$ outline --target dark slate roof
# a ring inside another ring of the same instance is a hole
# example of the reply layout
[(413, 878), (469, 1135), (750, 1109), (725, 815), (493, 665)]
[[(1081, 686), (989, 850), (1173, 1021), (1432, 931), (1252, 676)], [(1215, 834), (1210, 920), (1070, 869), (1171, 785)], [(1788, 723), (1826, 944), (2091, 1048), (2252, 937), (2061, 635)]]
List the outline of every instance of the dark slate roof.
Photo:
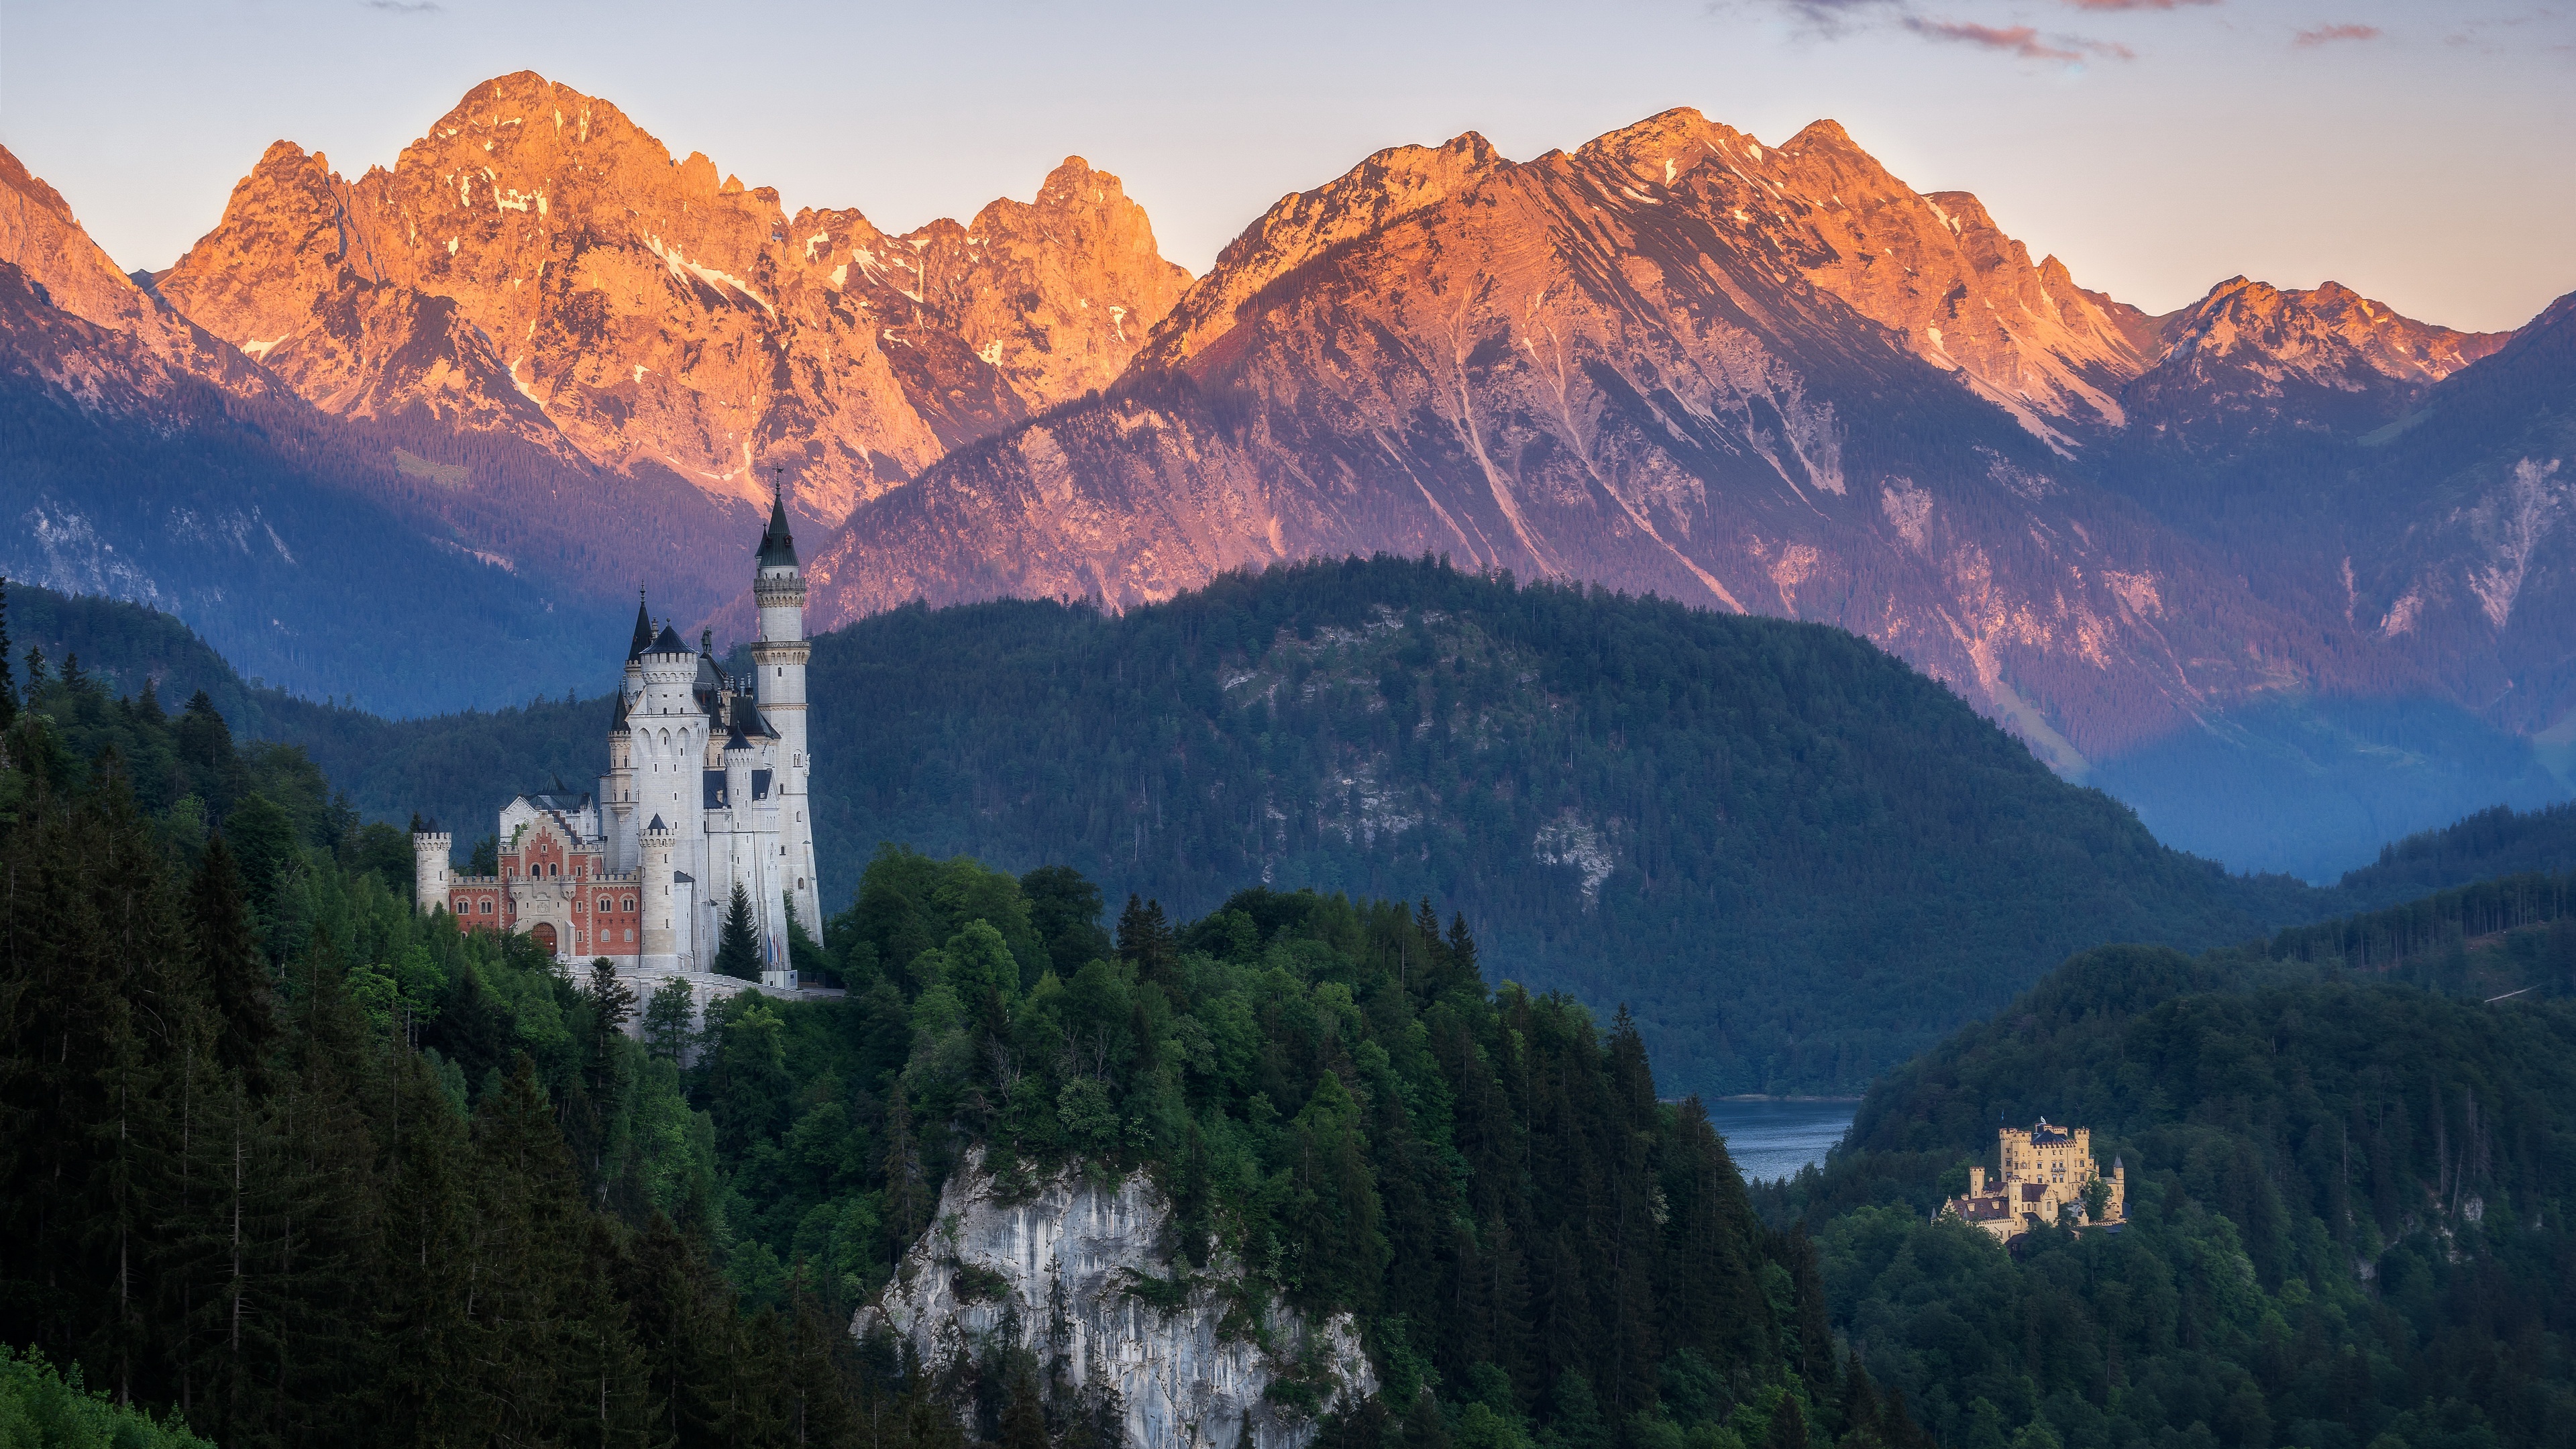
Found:
[(709, 810), (726, 808), (725, 790), (727, 777), (725, 772), (720, 770), (707, 770), (702, 772), (702, 808)]
[(629, 732), (629, 705), (621, 688), (615, 696), (616, 704), (611, 729), (612, 734)]
[(772, 514), (759, 546), (758, 565), (763, 568), (776, 566), (797, 567), (798, 560), (783, 503), (783, 495), (774, 492)]
[(639, 605), (628, 658), (633, 660), (638, 658), (651, 647), (654, 641), (654, 635), (644, 603), (639, 593)]
[(657, 813), (652, 819), (646, 828), (651, 831), (661, 831), (669, 829)]
[(685, 654), (689, 652), (685, 643), (671, 626), (667, 623), (645, 652), (652, 654)]
[(770, 770), (762, 769), (753, 771), (752, 778), (753, 797), (755, 801), (766, 799), (769, 795), (773, 774)]
[(739, 722), (735, 722), (729, 730), (724, 749), (727, 754), (737, 750), (748, 752), (752, 747)]

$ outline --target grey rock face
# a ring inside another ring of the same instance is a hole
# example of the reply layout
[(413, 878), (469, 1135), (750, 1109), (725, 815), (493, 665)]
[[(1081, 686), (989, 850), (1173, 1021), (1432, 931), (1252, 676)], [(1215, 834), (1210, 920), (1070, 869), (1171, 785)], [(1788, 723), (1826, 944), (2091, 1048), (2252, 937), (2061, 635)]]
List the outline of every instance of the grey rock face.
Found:
[(1142, 1172), (1106, 1186), (1075, 1168), (1041, 1183), (1034, 1192), (1003, 1202), (979, 1154), (954, 1174), (944, 1188), (935, 1221), (877, 1301), (858, 1310), (851, 1331), (862, 1338), (886, 1329), (909, 1343), (929, 1371), (999, 1342), (1032, 1351), (1042, 1366), (1060, 1361), (1064, 1381), (1077, 1393), (1106, 1388), (1118, 1395), (1130, 1449), (1304, 1449), (1316, 1434), (1313, 1417), (1266, 1395), (1283, 1378), (1314, 1386), (1318, 1413), (1355, 1405), (1378, 1387), (1348, 1313), (1317, 1324), (1259, 1294), (1245, 1294), (1241, 1265), (1222, 1260), (1186, 1280), (1162, 1251), (1170, 1205)]

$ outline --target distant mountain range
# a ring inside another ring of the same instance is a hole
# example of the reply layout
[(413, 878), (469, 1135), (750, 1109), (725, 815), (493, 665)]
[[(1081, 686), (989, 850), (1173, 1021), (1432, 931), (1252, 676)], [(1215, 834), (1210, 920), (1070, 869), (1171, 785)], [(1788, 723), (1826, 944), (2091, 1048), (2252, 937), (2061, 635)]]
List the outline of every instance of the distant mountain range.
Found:
[[(10, 329), (7, 407), (47, 419), (0, 442), (56, 460), (0, 486), (0, 506), (32, 525), (0, 551), (11, 574), (165, 601), (237, 659), (257, 659), (262, 628), (392, 711), (513, 697), (564, 654), (506, 629), (533, 616), (586, 621), (649, 578), (659, 611), (740, 629), (754, 504), (782, 478), (805, 537), (818, 627), (914, 600), (1093, 596), (1114, 607), (1167, 597), (1237, 565), (1381, 550), (1844, 626), (1950, 685), (2065, 776), (2119, 793), (2167, 840), (2229, 861), (2328, 878), (2395, 836), (2487, 806), (2565, 797), (2576, 744), (2576, 298), (2507, 336), (2429, 326), (2332, 284), (2302, 293), (2236, 277), (2162, 318), (2081, 287), (2057, 258), (2032, 259), (1968, 193), (1914, 193), (1826, 120), (1775, 147), (1684, 109), (1521, 163), (1476, 137), (1386, 151), (1269, 209), (1197, 280), (1159, 257), (1146, 216), (1110, 176), (1068, 158), (1035, 197), (890, 237), (853, 210), (800, 211), (644, 134), (612, 106), (524, 72), (480, 85), (394, 163), (353, 180), (282, 141), (239, 184), (217, 227), (165, 274), (119, 278), (44, 184), (0, 162), (0, 260), (41, 303)], [(135, 449), (272, 448), (216, 435), (325, 439), (242, 478), (297, 476), (353, 514), (339, 545), (493, 576), (452, 620), (393, 610), (415, 649), (475, 660), (472, 677), (398, 681), (401, 631), (360, 634), (279, 575), (267, 625), (216, 608), (167, 516), (111, 509)]]

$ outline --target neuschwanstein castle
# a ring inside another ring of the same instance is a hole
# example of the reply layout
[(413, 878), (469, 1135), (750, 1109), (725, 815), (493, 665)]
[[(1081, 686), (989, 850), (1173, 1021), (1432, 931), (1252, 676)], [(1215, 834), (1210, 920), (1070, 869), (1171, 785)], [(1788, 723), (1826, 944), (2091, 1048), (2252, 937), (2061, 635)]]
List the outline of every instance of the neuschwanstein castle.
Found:
[(609, 766), (594, 795), (520, 794), (498, 818), (498, 875), (477, 878), (454, 873), (448, 832), (416, 833), (417, 903), (422, 913), (449, 910), (463, 928), (523, 932), (567, 963), (609, 957), (621, 974), (649, 978), (711, 971), (735, 885), (746, 891), (758, 925), (765, 987), (795, 989), (786, 933), (789, 914), (818, 941), (822, 928), (809, 802), (805, 675), (810, 649), (803, 632), (804, 585), (782, 502), (776, 501), (758, 550), (754, 591), (759, 623), (752, 677), (728, 676), (711, 656), (708, 639), (693, 651), (667, 623), (656, 634), (641, 604), (608, 738)]

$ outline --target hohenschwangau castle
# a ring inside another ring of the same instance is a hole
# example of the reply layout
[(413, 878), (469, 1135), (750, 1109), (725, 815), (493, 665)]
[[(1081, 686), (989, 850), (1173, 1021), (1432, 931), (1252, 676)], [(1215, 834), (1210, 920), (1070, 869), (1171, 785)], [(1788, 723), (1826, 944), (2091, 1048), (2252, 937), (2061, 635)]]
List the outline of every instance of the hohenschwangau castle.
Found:
[(810, 648), (803, 635), (804, 586), (783, 506), (776, 501), (757, 553), (755, 592), (759, 623), (751, 678), (726, 675), (703, 642), (693, 651), (666, 622), (657, 635), (641, 605), (608, 739), (609, 766), (594, 795), (539, 793), (516, 796), (498, 815), (498, 875), (464, 877), (453, 872), (451, 835), (433, 830), (416, 834), (418, 908), (453, 912), (461, 928), (524, 932), (563, 961), (610, 958), (620, 974), (649, 977), (711, 971), (734, 887), (743, 887), (757, 921), (764, 987), (795, 988), (787, 945), (789, 912), (815, 940), (822, 934), (808, 789), (805, 675)]

